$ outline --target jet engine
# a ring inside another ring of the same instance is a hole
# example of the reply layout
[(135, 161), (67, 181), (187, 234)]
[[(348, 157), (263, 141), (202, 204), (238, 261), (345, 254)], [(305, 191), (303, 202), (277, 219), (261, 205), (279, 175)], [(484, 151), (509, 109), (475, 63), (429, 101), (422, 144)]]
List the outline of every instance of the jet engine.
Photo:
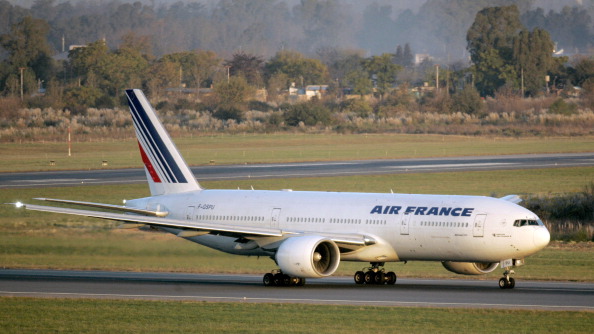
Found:
[(306, 236), (291, 237), (282, 242), (277, 251), (275, 259), (278, 265), (283, 273), (291, 276), (298, 277), (316, 278), (329, 276), (335, 272), (338, 267), (340, 260), (340, 253), (337, 245), (332, 240), (319, 236), (312, 235)]
[(458, 274), (469, 275), (478, 275), (485, 274), (489, 273), (493, 271), (498, 267), (499, 263), (497, 262), (493, 263), (473, 262), (463, 262), (443, 261), (442, 264), (448, 271), (453, 272)]

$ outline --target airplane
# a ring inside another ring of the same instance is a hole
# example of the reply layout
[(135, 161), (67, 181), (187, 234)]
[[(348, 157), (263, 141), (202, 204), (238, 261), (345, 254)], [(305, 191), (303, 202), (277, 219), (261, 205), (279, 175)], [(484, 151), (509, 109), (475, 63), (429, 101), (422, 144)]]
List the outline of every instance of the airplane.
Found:
[[(355, 284), (395, 285), (397, 277), (393, 271), (385, 272), (385, 262), (440, 261), (448, 271), (465, 275), (479, 275), (492, 272), (500, 266), (504, 271), (499, 283), (500, 289), (511, 289), (515, 287), (514, 268), (523, 265), (526, 258), (549, 245), (550, 233), (536, 214), (518, 205), (521, 200), (516, 194), (498, 198), (478, 196), (305, 191), (279, 190), (212, 190), (201, 187), (141, 90), (129, 89), (126, 93), (151, 196), (125, 201), (124, 206), (59, 199), (35, 198), (42, 201), (67, 204), (67, 207), (14, 203), (19, 207), (31, 210), (92, 217), (121, 222), (121, 227), (159, 230), (220, 251), (237, 255), (270, 257), (278, 267), (262, 277), (264, 286), (303, 286), (306, 278), (322, 278), (334, 274), (341, 261), (369, 262), (369, 267), (354, 273)], [(72, 204), (93, 209), (71, 208)]]

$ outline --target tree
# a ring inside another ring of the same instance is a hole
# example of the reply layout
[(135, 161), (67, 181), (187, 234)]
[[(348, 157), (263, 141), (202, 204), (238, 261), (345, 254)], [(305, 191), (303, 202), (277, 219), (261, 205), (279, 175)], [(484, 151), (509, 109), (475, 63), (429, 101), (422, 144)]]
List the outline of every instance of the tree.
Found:
[(393, 86), (396, 81), (396, 76), (401, 67), (392, 62), (392, 55), (386, 53), (379, 56), (373, 56), (365, 60), (363, 66), (369, 74), (370, 78), (374, 81), (377, 91), (381, 97)]
[(8, 53), (8, 61), (10, 65), (9, 72), (18, 73), (20, 68), (29, 68), (33, 71), (35, 79), (43, 80), (47, 82), (53, 77), (54, 67), (51, 57), (51, 50), (47, 42), (46, 37), (49, 31), (50, 27), (45, 21), (27, 16), (11, 27), (11, 33), (0, 35), (0, 44)]
[(301, 86), (302, 86), (327, 82), (328, 78), (328, 68), (319, 60), (306, 58), (300, 53), (292, 51), (279, 51), (265, 66), (266, 77), (270, 79), (273, 75), (284, 72), (289, 80), (287, 87), (292, 81)]
[(263, 86), (262, 73), (264, 60), (260, 56), (249, 54), (242, 52), (238, 52), (233, 54), (232, 58), (224, 63), (224, 66), (229, 66), (230, 75), (237, 76), (242, 76), (246, 79), (249, 84), (256, 86)]
[(189, 51), (187, 52), (179, 52), (166, 55), (160, 60), (167, 62), (171, 62), (177, 64), (179, 70), (181, 67), (182, 77), (182, 82), (186, 84), (187, 87), (192, 87), (197, 88), (210, 86), (214, 80), (215, 73), (220, 69), (221, 60), (213, 51)]
[(406, 43), (404, 47), (404, 48), (400, 45), (397, 46), (395, 55), (394, 56), (394, 63), (403, 67), (411, 67), (413, 64), (413, 57), (412, 52), (408, 43)]
[(220, 119), (234, 119), (240, 122), (243, 118), (243, 108), (246, 100), (253, 94), (253, 88), (247, 83), (246, 79), (240, 76), (238, 76), (229, 78), (229, 81), (222, 81), (214, 85), (214, 99), (215, 109), (214, 116)]
[[(99, 66), (109, 54), (109, 50), (104, 40), (101, 40), (91, 43), (84, 47), (76, 48), (70, 51), (68, 56), (69, 60), (68, 64), (72, 77), (86, 80), (88, 75), (92, 73), (96, 74), (100, 72)], [(95, 86), (94, 82), (92, 86)]]
[(345, 78), (347, 85), (352, 89), (354, 94), (357, 94), (363, 96), (371, 93), (373, 89), (373, 83), (369, 75), (366, 71), (362, 70), (355, 70), (348, 73)]
[(535, 95), (546, 86), (545, 77), (554, 64), (552, 53), (553, 53), (554, 45), (548, 33), (542, 29), (536, 28), (533, 32), (525, 31), (521, 31), (518, 36), (514, 39), (513, 56), (516, 73), (523, 75), (523, 80), (526, 94)]
[(471, 60), (475, 67), (475, 80), (476, 86), (482, 96), (493, 95), (496, 90), (507, 83), (513, 82), (517, 76), (513, 64), (513, 47), (514, 39), (523, 27), (519, 19), (519, 10), (515, 5), (504, 7), (494, 7), (486, 8), (478, 12), (472, 25), (467, 34), (468, 50), (471, 56)]

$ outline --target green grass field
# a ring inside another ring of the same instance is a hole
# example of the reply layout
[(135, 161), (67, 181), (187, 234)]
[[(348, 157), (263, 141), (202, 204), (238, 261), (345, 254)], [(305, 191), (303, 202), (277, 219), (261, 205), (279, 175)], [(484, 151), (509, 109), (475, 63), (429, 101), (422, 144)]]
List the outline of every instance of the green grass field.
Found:
[(511, 310), (408, 308), (288, 304), (217, 303), (199, 302), (106, 300), (40, 299), (22, 298), (0, 298), (0, 332), (7, 333), (162, 333), (344, 333), (378, 332), (385, 333), (504, 333), (508, 332), (527, 333), (590, 333), (594, 322), (594, 312), (566, 312)]
[[(580, 152), (592, 152), (594, 145), (594, 137), (589, 136), (573, 137), (541, 137), (511, 138), (429, 135), (377, 134), (284, 134), (265, 134), (226, 135), (187, 137), (174, 139), (187, 162), (192, 165), (203, 165), (213, 162), (217, 164), (264, 163), (275, 162), (401, 158), (539, 153)], [(135, 139), (117, 140), (106, 139), (101, 142), (77, 142), (75, 137), (72, 147), (72, 157), (67, 157), (68, 147), (67, 142), (0, 143), (4, 158), (0, 162), (0, 172), (63, 169), (88, 169), (140, 167), (141, 163)], [(108, 167), (102, 166), (102, 161), (108, 161)], [(50, 166), (49, 161), (54, 161), (56, 166)]]
[[(488, 333), (516, 332), (525, 333), (590, 333), (594, 323), (594, 313), (508, 310), (405, 308), (318, 305), (139, 301), (12, 298), (0, 297), (0, 333), (58, 332), (74, 333), (85, 332), (172, 332), (309, 333), (313, 332), (334, 333), (386, 332), (403, 333), (457, 333), (461, 331)], [(98, 220), (18, 210), (10, 206), (0, 205), (0, 268), (33, 268), (221, 273), (264, 273), (275, 267), (272, 260), (227, 255), (166, 234), (113, 229), (117, 224)], [(250, 135), (185, 138), (176, 140), (190, 164), (264, 162), (493, 154), (591, 151), (594, 138), (575, 138), (495, 139), (451, 136), (351, 135), (277, 135), (271, 136)], [(492, 195), (577, 192), (594, 179), (594, 167), (487, 172), (443, 173), (202, 182), (207, 188), (282, 189), (336, 191), (384, 192)], [(109, 160), (109, 167), (140, 167), (135, 141), (74, 144), (73, 158), (64, 158), (64, 144), (1, 144), (8, 157), (0, 163), (0, 171), (51, 169), (46, 162), (56, 160), (56, 169), (100, 168), (101, 160)], [(594, 281), (594, 246), (590, 243), (573, 244), (552, 243), (548, 248), (527, 259), (527, 265), (516, 269), (518, 279)], [(21, 201), (30, 202), (32, 197), (51, 197), (120, 204), (120, 200), (148, 196), (147, 185), (93, 186), (0, 190), (0, 203)], [(460, 278), (433, 261), (387, 264), (386, 269), (396, 271), (400, 277)], [(350, 275), (367, 264), (343, 262), (336, 275)], [(495, 280), (502, 274), (498, 271), (476, 278)]]

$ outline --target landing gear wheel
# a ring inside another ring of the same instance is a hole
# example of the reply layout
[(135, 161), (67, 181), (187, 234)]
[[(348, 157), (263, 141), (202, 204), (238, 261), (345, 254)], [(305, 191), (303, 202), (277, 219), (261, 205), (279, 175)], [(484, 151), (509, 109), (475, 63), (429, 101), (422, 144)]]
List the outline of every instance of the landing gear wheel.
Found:
[(263, 278), (263, 282), (264, 286), (268, 287), (269, 286), (274, 286), (274, 275), (270, 273), (266, 273)]
[(385, 276), (384, 272), (377, 272), (376, 274), (375, 272), (374, 283), (377, 285), (383, 285), (385, 282)]
[(297, 277), (293, 279), (297, 280), (294, 283), (295, 286), (304, 286), (306, 282), (306, 279), (304, 278)]
[(361, 284), (365, 283), (365, 273), (362, 271), (357, 271), (354, 276), (354, 279), (355, 283), (360, 285)]
[(290, 276), (285, 274), (282, 274), (281, 279), (281, 286), (290, 286), (292, 282), (290, 281), (292, 281)]
[(273, 275), (273, 278), (274, 286), (282, 286), (283, 282), (283, 274), (281, 273), (277, 273)]
[(366, 284), (373, 284), (375, 280), (375, 272), (371, 271), (367, 271), (364, 276), (364, 280)]
[(390, 272), (386, 273), (386, 284), (390, 285), (394, 285), (396, 282), (397, 281), (397, 277), (395, 273), (393, 272)]
[(279, 270), (274, 270), (270, 273), (266, 273), (263, 277), (263, 283), (265, 287), (272, 286), (277, 286), (281, 287), (290, 286), (304, 286), (306, 281), (305, 278), (298, 277), (294, 277), (283, 273)]
[(515, 286), (515, 279), (510, 277), (506, 278), (507, 277), (502, 277), (499, 281), (499, 287), (502, 289), (513, 289)]

